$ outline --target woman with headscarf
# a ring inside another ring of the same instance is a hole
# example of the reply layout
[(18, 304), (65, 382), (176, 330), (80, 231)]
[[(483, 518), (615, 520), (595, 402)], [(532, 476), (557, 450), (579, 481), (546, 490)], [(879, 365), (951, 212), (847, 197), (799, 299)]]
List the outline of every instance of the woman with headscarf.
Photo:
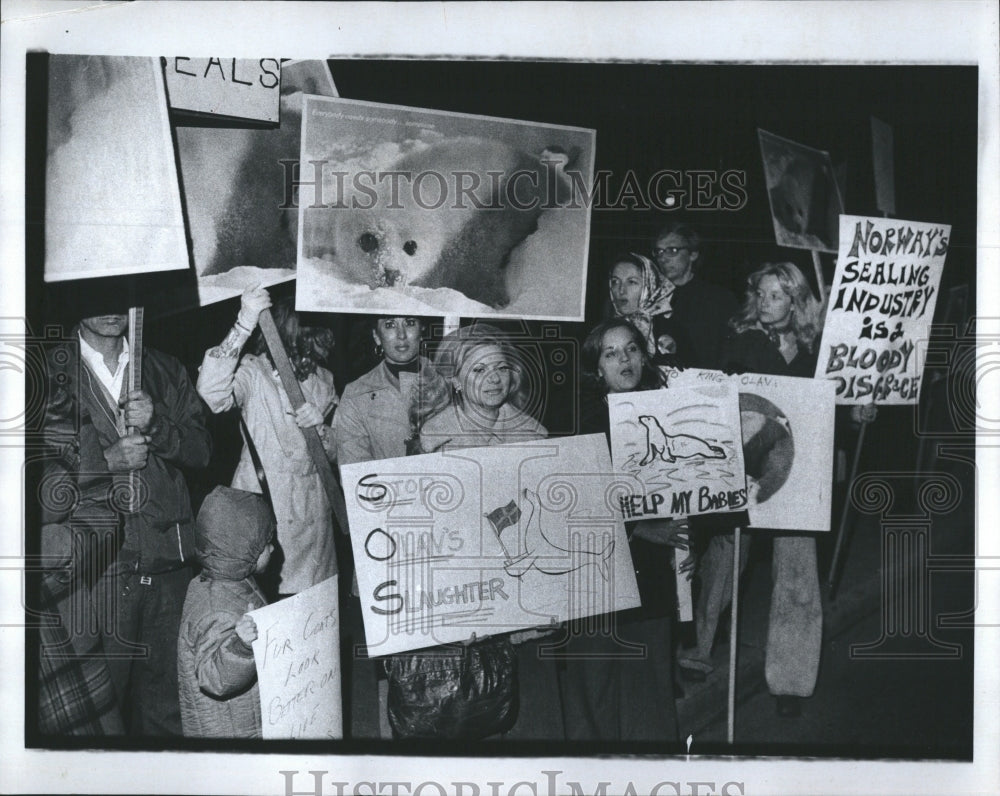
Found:
[(506, 337), (495, 327), (479, 323), (457, 330), (444, 338), (435, 356), (434, 368), (441, 381), (435, 382), (428, 380), (421, 392), (421, 406), (417, 409), (421, 450), (426, 453), (448, 449), (484, 446), (546, 438), (547, 430), (525, 408), (529, 393), (522, 364)]
[(648, 355), (658, 364), (661, 356), (679, 356), (682, 361), (691, 346), (682, 327), (670, 320), (673, 313), (672, 300), (674, 285), (662, 276), (649, 258), (635, 253), (623, 253), (614, 258), (608, 280), (612, 315), (630, 322), (642, 335)]
[[(397, 737), (461, 738), (474, 740), (510, 730), (518, 715), (518, 654), (514, 646), (539, 637), (539, 632), (529, 630), (477, 639), (474, 634), (469, 641), (391, 656), (385, 661), (389, 685), (389, 718)], [(493, 326), (479, 323), (450, 332), (438, 345), (433, 366), (422, 379), (410, 417), (419, 434), (419, 452), (427, 453), (547, 438), (547, 429), (525, 410), (529, 393), (521, 360), (505, 335)], [(504, 695), (486, 709), (478, 698), (469, 702), (464, 686), (448, 687), (468, 655), (484, 662), (483, 688)], [(431, 688), (424, 683), (438, 683), (435, 700), (426, 700)], [(509, 688), (489, 688), (502, 679)]]

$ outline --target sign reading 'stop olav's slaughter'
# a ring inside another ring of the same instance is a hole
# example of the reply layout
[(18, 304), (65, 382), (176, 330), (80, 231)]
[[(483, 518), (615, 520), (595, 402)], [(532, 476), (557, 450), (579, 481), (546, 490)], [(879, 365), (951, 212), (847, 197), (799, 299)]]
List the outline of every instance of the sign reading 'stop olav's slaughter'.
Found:
[(839, 257), (818, 355), (816, 377), (835, 380), (837, 404), (881, 404), (898, 405), (917, 404), (929, 334), (951, 231), (950, 225), (841, 215)]
[(345, 465), (341, 467), (369, 654), (376, 656), (550, 624), (574, 618), (622, 610), (640, 605), (631, 557), (618, 506), (620, 494), (637, 490), (628, 478), (614, 476), (604, 435), (587, 435)]

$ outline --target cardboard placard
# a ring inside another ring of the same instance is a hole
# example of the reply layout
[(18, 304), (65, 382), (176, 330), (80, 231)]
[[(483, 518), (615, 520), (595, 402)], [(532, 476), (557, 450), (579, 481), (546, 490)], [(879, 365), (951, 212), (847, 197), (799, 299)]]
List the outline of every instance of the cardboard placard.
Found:
[(279, 120), (279, 101), (281, 78), (281, 64), (278, 58), (247, 59), (227, 58), (195, 58), (178, 56), (166, 58), (165, 73), (170, 105), (171, 109), (227, 118), (252, 120), (277, 124)]
[(719, 371), (688, 369), (668, 373), (669, 391), (679, 387), (698, 390), (711, 390), (724, 383), (732, 384), (738, 389), (743, 457), (747, 479), (748, 509), (751, 527), (808, 531), (830, 531), (835, 410), (833, 384), (823, 380), (756, 374), (725, 375)]
[(643, 488), (621, 503), (622, 518), (632, 520), (656, 517), (673, 517), (743, 510), (747, 505), (737, 392), (730, 384), (723, 382), (711, 394), (689, 389), (652, 390), (608, 395), (612, 458), (616, 470), (636, 478)]
[(929, 334), (950, 236), (951, 225), (843, 215), (841, 219), (841, 246), (819, 349), (816, 377), (835, 381), (837, 404), (868, 404), (905, 405), (918, 403)]
[(838, 216), (843, 210), (842, 200), (830, 156), (827, 152), (806, 146), (759, 129), (758, 134), (777, 245), (816, 251), (836, 252), (838, 243)]
[(297, 167), (300, 146), (302, 97), (307, 93), (336, 96), (337, 91), (325, 61), (295, 60), (281, 64), (280, 125), (272, 129), (260, 129), (177, 126), (176, 131), (178, 154), (191, 235), (196, 278), (195, 290), (165, 297), (163, 311), (175, 311), (192, 306), (204, 306), (239, 295), (247, 287), (258, 284), (268, 286), (290, 280), (296, 276), (296, 214), (293, 190), (286, 196), (286, 171)]
[(187, 269), (190, 265), (162, 69), (157, 58), (71, 55), (49, 56), (48, 135), (48, 158), (45, 176), (45, 282)]
[(264, 739), (290, 738), (307, 739), (339, 739), (343, 737), (343, 712), (341, 696), (340, 625), (338, 601), (338, 577), (334, 576), (296, 595), (250, 612), (257, 626), (258, 637), (252, 644), (258, 676)]
[(635, 607), (640, 603), (630, 553), (618, 506), (618, 495), (636, 487), (613, 473), (604, 435), (585, 435), (352, 464), (341, 466), (369, 656), (378, 656), (506, 632)]
[(583, 320), (590, 219), (595, 142), (595, 130), (341, 99), (306, 97), (303, 110), (296, 308), (300, 310), (403, 315), (506, 317), (547, 320)]

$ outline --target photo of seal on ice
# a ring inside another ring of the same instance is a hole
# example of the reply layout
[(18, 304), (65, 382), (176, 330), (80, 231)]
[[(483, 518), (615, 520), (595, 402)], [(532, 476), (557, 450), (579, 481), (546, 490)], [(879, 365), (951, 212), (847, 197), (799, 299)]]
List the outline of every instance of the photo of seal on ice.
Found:
[[(320, 164), (310, 177), (320, 183), (311, 196), (300, 188), (299, 308), (323, 311), (393, 311), (564, 318), (577, 317), (582, 307), (590, 209), (580, 198), (590, 187), (593, 164), (593, 131), (321, 98), (307, 98), (302, 163)], [(547, 296), (547, 305), (538, 302), (539, 294)]]

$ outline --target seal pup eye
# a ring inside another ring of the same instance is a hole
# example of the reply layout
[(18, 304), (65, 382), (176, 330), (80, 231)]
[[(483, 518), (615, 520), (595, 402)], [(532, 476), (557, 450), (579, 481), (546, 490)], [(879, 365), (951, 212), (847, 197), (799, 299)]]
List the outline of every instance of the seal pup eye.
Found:
[(370, 253), (378, 248), (379, 244), (377, 237), (369, 232), (365, 232), (358, 239), (358, 246), (366, 253)]
[(409, 240), (404, 243), (403, 248), (404, 251), (407, 255), (412, 256), (414, 255), (417, 249), (417, 242), (413, 240)]

